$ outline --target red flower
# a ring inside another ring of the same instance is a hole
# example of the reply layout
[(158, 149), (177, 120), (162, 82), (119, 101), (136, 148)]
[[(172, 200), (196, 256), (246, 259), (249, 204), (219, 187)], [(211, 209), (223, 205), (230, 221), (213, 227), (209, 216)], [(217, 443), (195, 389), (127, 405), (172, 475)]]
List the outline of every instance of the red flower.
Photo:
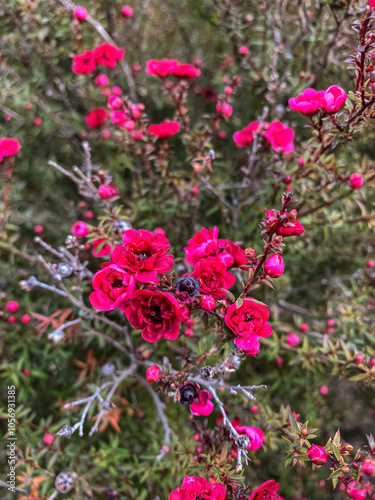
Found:
[(322, 91), (317, 92), (317, 91), (311, 88), (307, 88), (304, 92), (298, 95), (297, 97), (289, 99), (289, 105), (293, 110), (301, 113), (305, 115), (314, 115), (318, 111), (322, 104), (323, 100), (324, 92)]
[(147, 61), (146, 66), (146, 73), (152, 76), (156, 76), (160, 78), (164, 78), (172, 73), (172, 72), (180, 63), (176, 60), (164, 59), (159, 61), (152, 59)]
[(236, 304), (230, 305), (227, 310), (224, 319), (227, 326), (239, 337), (249, 337), (253, 335), (264, 337), (269, 337), (272, 333), (272, 328), (268, 322), (269, 316), (269, 311), (266, 305), (259, 303), (254, 298), (250, 297), (245, 299), (239, 308)]
[(73, 60), (72, 71), (77, 74), (88, 74), (94, 71), (96, 67), (95, 62), (94, 55), (91, 51), (87, 50), (82, 54), (76, 55)]
[(360, 174), (356, 173), (352, 173), (349, 179), (349, 183), (352, 188), (354, 189), (358, 189), (363, 185), (364, 181), (363, 177)]
[(113, 185), (109, 184), (108, 185), (104, 184), (99, 187), (98, 192), (99, 196), (104, 199), (112, 198), (117, 196), (119, 195), (119, 191), (117, 187)]
[(21, 147), (19, 141), (13, 138), (1, 138), (0, 141), (0, 156), (5, 157), (16, 155), (19, 151)]
[(175, 340), (178, 336), (180, 329), (180, 323), (187, 319), (185, 310), (180, 307), (175, 297), (169, 293), (165, 293), (158, 291), (144, 289), (135, 291), (132, 301), (123, 310), (131, 325), (136, 329), (141, 329), (144, 340), (154, 343), (159, 341), (164, 337), (170, 340)]
[(257, 489), (253, 491), (248, 500), (285, 500), (277, 494), (279, 488), (279, 484), (273, 480), (268, 480), (260, 485)]
[(79, 237), (84, 237), (89, 233), (89, 229), (86, 223), (82, 221), (77, 221), (72, 227), (72, 232), (74, 236)]
[[(286, 218), (281, 226), (277, 230), (276, 234), (284, 237), (289, 236), (299, 235), (304, 232), (304, 228), (298, 219), (294, 222), (288, 222), (287, 217), (288, 219), (289, 213), (285, 212)], [(270, 211), (266, 209), (266, 216), (269, 221), (275, 218), (275, 223), (277, 223), (276, 218), (280, 213), (278, 210), (276, 213), (274, 211)], [(271, 227), (274, 225), (272, 223)]]
[(189, 264), (194, 265), (199, 261), (204, 258), (210, 256), (215, 256), (218, 252), (218, 227), (215, 226), (212, 230), (212, 228), (206, 229), (202, 227), (201, 231), (196, 233), (188, 242), (188, 246), (184, 248), (186, 255), (186, 260)]
[(228, 269), (235, 267), (240, 267), (246, 264), (248, 260), (245, 255), (245, 251), (236, 244), (230, 241), (226, 240), (218, 240), (219, 253), (217, 255), (221, 262), (225, 264)]
[(208, 500), (226, 500), (226, 489), (224, 485), (220, 483), (209, 484), (207, 480), (201, 477), (190, 476), (186, 476), (183, 481), (181, 489), (180, 487), (172, 491), (169, 496), (169, 500), (194, 500), (198, 498)]
[(294, 131), (286, 125), (284, 125), (279, 121), (273, 121), (264, 133), (264, 137), (270, 141), (273, 149), (278, 152), (280, 148), (284, 154), (291, 153), (294, 149), (293, 139), (294, 137)]
[(118, 61), (122, 60), (125, 53), (125, 49), (120, 49), (108, 43), (105, 43), (94, 49), (93, 53), (96, 64), (106, 66), (110, 68), (114, 68)]
[(186, 80), (190, 80), (199, 76), (200, 76), (201, 72), (201, 71), (193, 66), (194, 65), (188, 64), (178, 63), (177, 65), (171, 68), (170, 74), (178, 78), (184, 79)]
[(86, 120), (87, 125), (91, 128), (99, 128), (104, 125), (107, 119), (108, 114), (105, 108), (96, 108), (87, 115)]
[(367, 489), (360, 483), (355, 480), (353, 480), (348, 483), (346, 490), (346, 493), (348, 497), (354, 500), (362, 500), (366, 498), (367, 494)]
[(75, 17), (79, 20), (83, 21), (86, 20), (86, 19), (88, 15), (86, 8), (81, 6), (77, 6), (74, 10), (73, 12)]
[(255, 122), (252, 122), (241, 130), (234, 133), (233, 138), (236, 143), (238, 147), (247, 147), (251, 145), (254, 139), (254, 132), (255, 132), (259, 129), (259, 125), (260, 125), (258, 121), (253, 121)]
[(249, 437), (250, 441), (249, 445), (248, 445), (247, 449), (251, 451), (255, 451), (261, 447), (265, 439), (264, 432), (260, 429), (255, 427), (247, 426), (242, 426), (236, 425), (238, 426), (234, 426), (237, 432), (241, 435), (245, 435)]
[(135, 287), (135, 283), (134, 276), (113, 264), (106, 263), (102, 265), (102, 269), (95, 274), (93, 280), (93, 287), (95, 291), (91, 293), (89, 300), (94, 308), (105, 311), (112, 310), (131, 300)]
[(167, 139), (172, 136), (176, 134), (179, 130), (180, 128), (180, 124), (176, 122), (172, 121), (165, 121), (159, 124), (153, 124), (148, 127), (150, 133), (154, 136), (161, 139)]
[(375, 0), (369, 0), (369, 7), (373, 9), (375, 9)]
[(133, 229), (126, 230), (122, 237), (123, 244), (115, 246), (111, 258), (111, 262), (115, 263), (133, 274), (138, 281), (145, 283), (155, 280), (157, 273), (164, 273), (169, 271), (173, 265), (173, 254), (165, 254), (170, 245), (168, 239), (164, 236), (160, 234), (156, 235), (147, 230), (141, 229), (137, 231)]
[(214, 404), (210, 401), (213, 397), (212, 393), (206, 390), (202, 390), (198, 392), (198, 402), (193, 402), (190, 406), (190, 410), (192, 415), (204, 415), (206, 416), (211, 414), (214, 408)]
[(335, 113), (339, 111), (344, 105), (346, 101), (346, 95), (344, 89), (338, 86), (334, 85), (328, 88), (324, 93), (322, 103), (322, 110), (327, 113)]
[(200, 284), (199, 292), (206, 295), (210, 295), (217, 299), (224, 298), (226, 295), (224, 289), (228, 289), (234, 285), (235, 281), (234, 275), (228, 271), (225, 265), (216, 257), (208, 257), (196, 263), (193, 273), (191, 274)]

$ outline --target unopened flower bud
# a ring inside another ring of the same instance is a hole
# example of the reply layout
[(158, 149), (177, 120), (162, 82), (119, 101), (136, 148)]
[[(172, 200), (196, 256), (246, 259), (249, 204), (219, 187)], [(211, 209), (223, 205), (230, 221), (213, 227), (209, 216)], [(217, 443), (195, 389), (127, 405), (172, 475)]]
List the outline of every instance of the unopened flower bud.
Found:
[(281, 256), (277, 254), (275, 254), (270, 257), (267, 260), (264, 267), (266, 274), (272, 278), (276, 278), (280, 277), (283, 273), (284, 271), (284, 267), (283, 260)]
[(151, 383), (155, 383), (159, 381), (160, 379), (161, 372), (159, 367), (156, 365), (152, 365), (154, 366), (149, 367), (146, 372), (146, 377), (147, 381)]
[(251, 261), (252, 260), (256, 257), (256, 252), (253, 248), (249, 247), (245, 249), (245, 257), (249, 260)]
[(326, 463), (328, 458), (328, 455), (326, 451), (323, 447), (316, 445), (311, 445), (307, 452), (307, 454), (310, 460), (316, 465), (322, 465)]
[(348, 474), (350, 472), (350, 468), (346, 465), (342, 467), (342, 471), (344, 474)]
[(361, 472), (362, 470), (363, 474), (370, 476), (374, 476), (375, 474), (375, 463), (374, 461), (370, 459), (365, 459), (361, 467)]
[(288, 221), (290, 222), (294, 222), (297, 218), (297, 211), (294, 209), (292, 209), (289, 214), (288, 217)]

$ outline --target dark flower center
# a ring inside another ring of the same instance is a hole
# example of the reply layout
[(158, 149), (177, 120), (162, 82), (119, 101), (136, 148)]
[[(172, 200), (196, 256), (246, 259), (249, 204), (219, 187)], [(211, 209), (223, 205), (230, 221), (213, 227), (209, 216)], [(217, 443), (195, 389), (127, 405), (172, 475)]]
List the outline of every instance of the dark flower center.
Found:
[(142, 252), (138, 254), (138, 261), (141, 261), (148, 260), (149, 256), (147, 253)]
[(116, 279), (113, 283), (113, 285), (112, 283), (113, 288), (119, 288), (123, 286), (123, 282), (119, 279)]
[(243, 316), (243, 321), (248, 322), (253, 321), (254, 317), (255, 316), (249, 313), (245, 313)]
[(152, 305), (150, 309), (151, 309), (150, 315), (152, 319), (156, 321), (160, 321), (162, 319), (162, 315), (160, 307), (157, 305)]

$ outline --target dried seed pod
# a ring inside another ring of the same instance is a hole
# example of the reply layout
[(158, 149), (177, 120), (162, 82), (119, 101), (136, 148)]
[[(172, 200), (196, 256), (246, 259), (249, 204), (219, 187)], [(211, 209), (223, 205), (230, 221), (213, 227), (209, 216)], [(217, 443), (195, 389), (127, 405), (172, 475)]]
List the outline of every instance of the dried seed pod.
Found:
[(67, 493), (73, 488), (74, 484), (73, 477), (72, 473), (68, 472), (62, 472), (56, 477), (55, 484), (57, 491), (63, 494)]

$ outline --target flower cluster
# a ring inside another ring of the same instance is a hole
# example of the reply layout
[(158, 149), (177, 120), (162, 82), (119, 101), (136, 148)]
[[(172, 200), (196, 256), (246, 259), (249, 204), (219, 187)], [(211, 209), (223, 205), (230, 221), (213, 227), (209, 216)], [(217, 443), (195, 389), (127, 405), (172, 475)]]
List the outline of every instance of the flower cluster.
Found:
[(294, 145), (293, 141), (294, 137), (294, 131), (286, 125), (281, 123), (282, 122), (276, 120), (270, 123), (263, 123), (261, 124), (257, 121), (252, 122), (241, 130), (234, 133), (233, 138), (238, 147), (249, 147), (254, 141), (255, 134), (259, 134), (265, 138), (276, 152), (280, 151), (284, 154), (290, 153), (294, 151)]
[(122, 60), (125, 53), (125, 49), (120, 49), (108, 43), (105, 43), (93, 49), (93, 51), (88, 50), (81, 54), (76, 55), (73, 60), (72, 71), (77, 74), (88, 74), (94, 72), (97, 65), (101, 66), (105, 66), (109, 68), (114, 68), (118, 62)]
[(200, 75), (201, 71), (191, 64), (181, 63), (179, 61), (170, 59), (156, 60), (152, 59), (147, 61), (146, 66), (145, 72), (150, 75), (158, 77), (163, 79), (169, 76), (173, 76), (179, 79), (190, 80), (195, 78)]
[(292, 109), (305, 115), (314, 115), (320, 110), (328, 114), (337, 113), (344, 105), (346, 101), (346, 93), (341, 87), (334, 85), (329, 87), (326, 91), (317, 91), (311, 88), (308, 88), (296, 97), (289, 99), (289, 105)]
[(224, 485), (220, 483), (215, 483), (211, 484), (205, 479), (201, 477), (191, 476), (185, 476), (181, 488), (178, 488), (172, 491), (169, 496), (169, 500), (191, 500), (200, 498), (208, 500), (226, 500), (226, 489)]

